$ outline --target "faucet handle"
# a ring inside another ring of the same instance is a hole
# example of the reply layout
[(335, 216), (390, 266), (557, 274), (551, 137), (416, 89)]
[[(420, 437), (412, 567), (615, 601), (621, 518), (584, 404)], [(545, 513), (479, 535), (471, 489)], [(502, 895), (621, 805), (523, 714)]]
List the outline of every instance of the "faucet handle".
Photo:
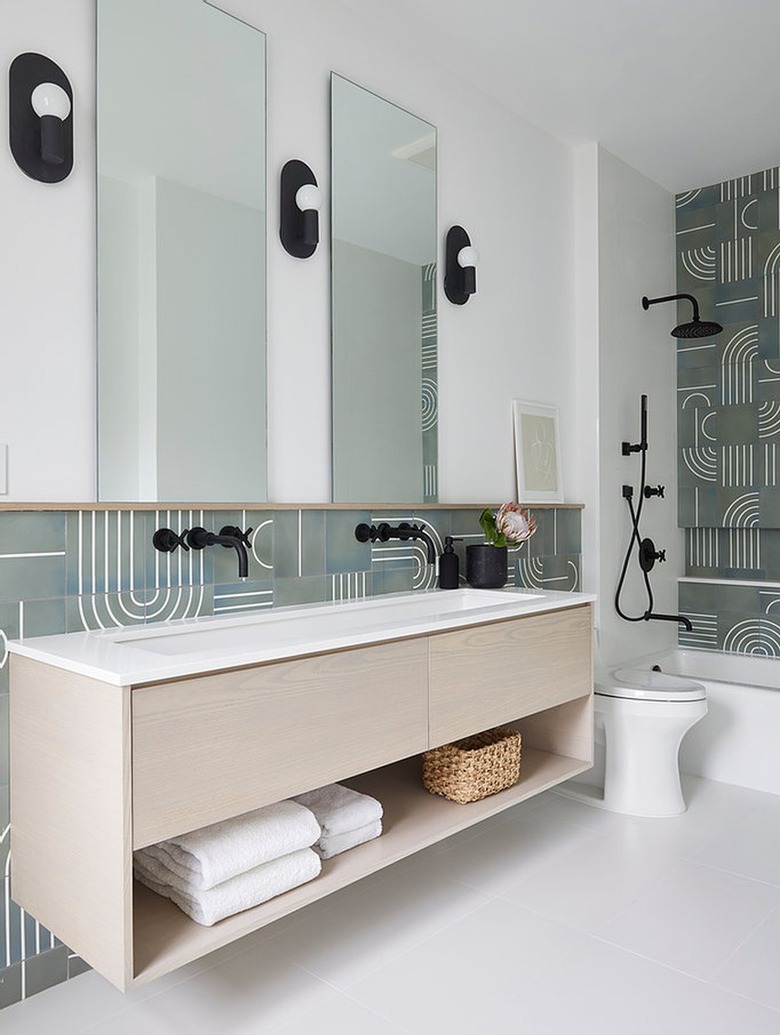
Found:
[(250, 536), (253, 530), (251, 526), (244, 532), (237, 526), (226, 525), (221, 528), (220, 532), (220, 536), (229, 536), (238, 540), (248, 547), (251, 547)]
[(173, 552), (180, 545), (187, 553), (190, 548), (186, 540), (189, 531), (185, 529), (179, 534), (175, 533), (171, 528), (161, 528), (156, 530), (153, 536), (153, 544), (156, 549), (161, 552)]

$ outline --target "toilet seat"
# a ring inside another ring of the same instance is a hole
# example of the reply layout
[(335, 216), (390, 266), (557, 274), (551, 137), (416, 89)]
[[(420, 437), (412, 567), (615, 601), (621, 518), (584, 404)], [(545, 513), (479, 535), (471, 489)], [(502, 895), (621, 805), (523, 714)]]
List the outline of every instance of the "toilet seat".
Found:
[(595, 687), (595, 695), (639, 701), (684, 702), (706, 700), (706, 688), (699, 682), (653, 670), (626, 667), (617, 669), (611, 673), (609, 682), (597, 683)]

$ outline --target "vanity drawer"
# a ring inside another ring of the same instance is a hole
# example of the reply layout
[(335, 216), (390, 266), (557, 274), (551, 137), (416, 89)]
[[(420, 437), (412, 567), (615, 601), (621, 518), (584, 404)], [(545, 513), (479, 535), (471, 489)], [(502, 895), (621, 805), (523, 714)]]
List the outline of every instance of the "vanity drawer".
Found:
[(134, 689), (132, 695), (133, 846), (137, 848), (423, 751), (427, 746), (427, 643), (423, 640), (408, 640), (237, 670)]
[(591, 632), (592, 624), (590, 604), (562, 611), (526, 617), (437, 635), (430, 637), (430, 742), (433, 747), (588, 694), (592, 688)]

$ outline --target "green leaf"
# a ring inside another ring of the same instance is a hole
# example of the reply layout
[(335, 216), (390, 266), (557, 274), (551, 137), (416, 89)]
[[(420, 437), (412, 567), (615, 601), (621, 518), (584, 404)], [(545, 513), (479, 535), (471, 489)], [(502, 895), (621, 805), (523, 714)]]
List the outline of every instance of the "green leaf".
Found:
[(479, 519), (479, 523), (485, 536), (486, 540), (489, 545), (503, 545), (498, 542), (498, 538), (505, 538), (502, 533), (500, 537), (495, 525), (495, 518), (493, 513), (489, 508), (485, 508), (481, 513)]

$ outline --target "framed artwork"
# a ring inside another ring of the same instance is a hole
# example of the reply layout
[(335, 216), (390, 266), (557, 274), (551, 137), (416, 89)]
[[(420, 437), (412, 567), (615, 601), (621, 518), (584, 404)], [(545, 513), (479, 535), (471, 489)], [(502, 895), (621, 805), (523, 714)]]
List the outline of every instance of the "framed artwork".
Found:
[(557, 407), (515, 400), (512, 402), (517, 476), (518, 502), (525, 503), (563, 502)]

